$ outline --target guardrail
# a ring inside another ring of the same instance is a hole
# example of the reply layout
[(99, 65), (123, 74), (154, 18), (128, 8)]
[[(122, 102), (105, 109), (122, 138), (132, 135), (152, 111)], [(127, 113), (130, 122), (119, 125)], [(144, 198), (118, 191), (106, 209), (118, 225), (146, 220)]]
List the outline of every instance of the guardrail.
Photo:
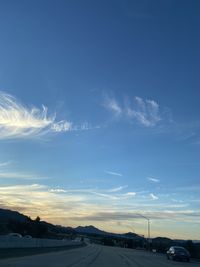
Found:
[(83, 243), (81, 242), (74, 241), (68, 240), (60, 240), (50, 239), (30, 238), (21, 237), (5, 236), (0, 236), (0, 248), (36, 248), (47, 247), (45, 248), (52, 247), (72, 246), (79, 246)]

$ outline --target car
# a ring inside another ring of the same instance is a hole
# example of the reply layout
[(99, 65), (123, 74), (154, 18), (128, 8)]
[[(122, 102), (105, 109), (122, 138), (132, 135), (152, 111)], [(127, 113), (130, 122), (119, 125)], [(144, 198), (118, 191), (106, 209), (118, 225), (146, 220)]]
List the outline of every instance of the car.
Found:
[(22, 235), (18, 233), (9, 233), (8, 236), (11, 237), (18, 238), (22, 238)]
[(184, 247), (178, 246), (174, 246), (170, 247), (166, 254), (167, 254), (167, 259), (170, 260), (170, 259), (173, 260), (184, 260), (188, 262), (190, 261), (190, 254)]

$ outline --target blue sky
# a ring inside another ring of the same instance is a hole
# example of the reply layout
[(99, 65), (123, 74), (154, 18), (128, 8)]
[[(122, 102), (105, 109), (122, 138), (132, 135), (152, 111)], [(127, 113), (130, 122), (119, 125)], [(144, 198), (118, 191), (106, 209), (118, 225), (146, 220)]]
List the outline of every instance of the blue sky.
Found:
[(73, 226), (92, 224), (102, 229), (115, 232), (127, 232), (131, 230), (146, 235), (146, 221), (139, 214), (151, 218), (152, 236), (166, 236), (178, 238), (199, 239), (200, 196), (200, 122), (199, 89), (200, 83), (198, 71), (200, 67), (199, 1), (95, 1), (58, 1), (1, 1), (0, 6), (0, 143), (0, 207), (14, 209), (34, 217), (38, 215), (43, 219), (54, 223)]

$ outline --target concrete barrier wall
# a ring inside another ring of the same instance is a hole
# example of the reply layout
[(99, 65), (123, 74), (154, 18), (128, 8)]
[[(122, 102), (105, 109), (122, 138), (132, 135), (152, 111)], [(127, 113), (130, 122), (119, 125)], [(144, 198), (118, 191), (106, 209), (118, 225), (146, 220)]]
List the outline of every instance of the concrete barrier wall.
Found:
[(48, 247), (52, 247), (71, 246), (75, 246), (83, 244), (80, 242), (73, 241), (69, 240), (64, 240), (46, 239), (32, 238), (28, 238), (20, 237), (22, 238), (16, 237), (4, 236), (0, 236), (0, 248), (33, 248)]

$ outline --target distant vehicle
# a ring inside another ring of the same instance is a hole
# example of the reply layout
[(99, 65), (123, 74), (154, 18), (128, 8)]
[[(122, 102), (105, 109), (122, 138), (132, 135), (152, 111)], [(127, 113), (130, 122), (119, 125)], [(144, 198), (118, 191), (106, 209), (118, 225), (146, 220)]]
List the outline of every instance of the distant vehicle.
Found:
[(81, 237), (77, 237), (73, 240), (76, 242), (81, 242)]
[(11, 237), (22, 238), (22, 235), (18, 233), (9, 233), (8, 236)]
[(184, 247), (178, 246), (172, 246), (167, 252), (167, 259), (178, 260), (184, 260), (188, 262), (190, 261), (190, 254)]
[(33, 237), (30, 235), (25, 235), (24, 238), (31, 239)]

